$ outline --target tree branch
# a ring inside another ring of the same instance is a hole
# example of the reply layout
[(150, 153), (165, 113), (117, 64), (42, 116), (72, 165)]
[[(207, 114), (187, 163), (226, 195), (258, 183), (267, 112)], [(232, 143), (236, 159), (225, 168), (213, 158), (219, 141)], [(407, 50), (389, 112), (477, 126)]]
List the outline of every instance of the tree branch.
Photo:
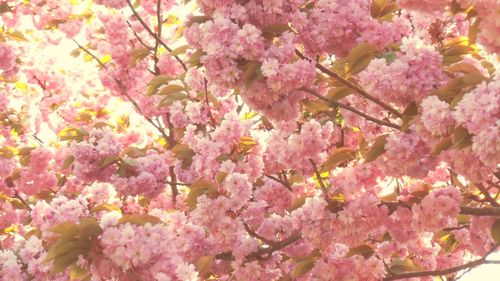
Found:
[[(265, 258), (263, 255), (270, 255), (274, 252), (282, 249), (296, 242), (302, 238), (301, 233), (296, 233), (285, 239), (281, 241), (276, 242), (269, 247), (265, 248), (260, 248), (256, 251), (250, 254), (246, 257), (246, 261), (248, 262)], [(234, 257), (231, 252), (225, 252), (220, 254), (215, 255), (215, 258), (221, 260), (234, 260)]]
[(127, 24), (132, 31), (134, 35), (141, 45), (142, 45), (146, 48), (150, 50), (153, 50), (154, 48), (146, 44), (140, 37), (133, 28), (129, 21), (127, 19)]
[[(361, 88), (350, 81), (342, 77), (336, 73), (330, 70), (319, 63), (316, 63), (316, 67), (324, 73), (340, 82), (349, 88), (350, 88), (365, 98), (375, 103), (400, 118), (402, 118), (402, 114), (398, 111), (377, 98), (368, 93)], [(296, 54), (302, 59), (310, 60), (302, 54), (299, 50), (296, 50)]]
[(312, 90), (307, 88), (300, 89), (328, 103), (332, 106), (336, 106), (345, 109), (354, 113), (370, 121), (380, 125), (394, 128), (400, 130), (401, 128), (400, 126), (392, 123), (377, 119), (377, 118), (372, 117), (361, 111), (360, 111), (353, 107), (349, 105), (342, 104), (336, 101), (330, 100), (324, 97)]
[(486, 255), (479, 259), (462, 265), (441, 270), (427, 271), (412, 272), (397, 274), (393, 274), (383, 279), (385, 281), (397, 280), (402, 279), (418, 277), (431, 276), (438, 276), (450, 274), (460, 271), (465, 269), (472, 268), (485, 263), (487, 256), (495, 251), (499, 245), (497, 243)]
[(243, 223), (245, 229), (250, 236), (259, 240), (260, 240), (269, 245), (272, 245), (276, 243), (276, 242), (269, 240), (266, 238), (260, 235), (254, 231), (244, 222)]
[[(133, 14), (137, 19), (143, 26), (152, 37), (156, 40), (170, 53), (174, 52), (173, 51), (173, 50), (165, 44), (157, 34), (153, 32), (140, 16), (137, 12), (133, 6), (133, 5), (130, 0), (127, 0), (127, 4), (128, 4)], [(185, 71), (188, 69), (184, 62), (177, 55), (173, 55), (175, 59), (179, 62)], [(156, 12), (160, 13), (160, 10)]]
[(484, 196), (485, 200), (490, 203), (493, 207), (499, 207), (500, 205), (491, 195), (487, 189), (480, 183), (479, 183), (475, 185)]
[(334, 203), (332, 201), (328, 194), (328, 192), (326, 186), (323, 181), (321, 177), (321, 175), (314, 161), (310, 158), (309, 157), (309, 162), (310, 162), (314, 170), (314, 172), (319, 183), (325, 198), (325, 200), (328, 204), (329, 206), (333, 206)]
[[(464, 206), (460, 207), (460, 214), (478, 216), (489, 216), (500, 217), (500, 207), (495, 207), (483, 208), (471, 207)], [(404, 207), (409, 208), (411, 207), (401, 202), (390, 202), (386, 201), (381, 203), (381, 204), (386, 205), (386, 206), (395, 208), (398, 207)]]
[(292, 189), (289, 183), (282, 180), (274, 176), (270, 175), (264, 175), (264, 176), (277, 182), (281, 184), (289, 190), (292, 191)]
[[(154, 127), (160, 132), (165, 139), (167, 139), (167, 136), (164, 130), (159, 126), (155, 124), (151, 118), (145, 116), (141, 108), (137, 102), (127, 93), (126, 88), (120, 80), (114, 77), (110, 77), (116, 82), (119, 87), (122, 94), (126, 96), (126, 97), (132, 104), (137, 111)], [(73, 38), (73, 40), (77, 45), (82, 50), (89, 55), (95, 60), (104, 68), (107, 69), (107, 66), (98, 58), (91, 52), (86, 48), (81, 45), (75, 40)]]

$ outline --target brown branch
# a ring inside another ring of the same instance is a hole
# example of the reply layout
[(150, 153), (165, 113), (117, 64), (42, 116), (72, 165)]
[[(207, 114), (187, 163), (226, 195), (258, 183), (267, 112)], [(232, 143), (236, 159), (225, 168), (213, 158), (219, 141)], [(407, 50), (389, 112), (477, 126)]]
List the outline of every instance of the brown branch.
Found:
[[(481, 208), (473, 207), (462, 206), (461, 208), (460, 206), (460, 214), (476, 216), (489, 216), (500, 217), (500, 207)], [(386, 202), (388, 201), (380, 203), (382, 204), (392, 208), (403, 207), (409, 208), (411, 207), (403, 202)]]
[[(137, 111), (154, 127), (161, 133), (163, 137), (167, 138), (167, 136), (162, 128), (156, 124), (155, 124), (151, 118), (145, 116), (141, 108), (137, 102), (128, 94), (126, 88), (120, 80), (114, 77), (110, 77), (116, 82), (119, 87), (121, 92), (132, 104)], [(77, 45), (82, 50), (93, 58), (100, 65), (105, 69), (107, 69), (107, 66), (98, 58), (91, 52), (86, 48), (81, 45), (75, 40), (73, 38), (73, 40)]]
[(304, 91), (328, 103), (332, 106), (336, 106), (345, 109), (354, 113), (370, 121), (380, 125), (394, 128), (400, 130), (401, 128), (400, 126), (392, 123), (381, 120), (378, 119), (368, 115), (365, 113), (349, 105), (343, 104), (333, 100), (330, 100), (324, 97), (317, 93), (313, 90), (306, 88), (302, 88), (300, 89)]
[(244, 227), (248, 234), (252, 237), (262, 241), (267, 244), (269, 245), (273, 245), (277, 242), (269, 240), (266, 238), (260, 235), (254, 231), (244, 222), (243, 223)]
[(316, 164), (315, 163), (310, 157), (309, 160), (309, 161), (313, 167), (314, 171), (315, 174), (317, 178), (321, 188), (324, 195), (325, 199), (329, 206), (333, 206), (334, 203), (332, 201), (328, 194), (327, 188), (322, 179), (319, 171)]
[[(140, 16), (137, 12), (133, 6), (133, 5), (130, 0), (127, 0), (127, 4), (128, 4), (133, 14), (151, 36), (158, 42), (170, 53), (174, 52), (171, 48), (166, 45), (157, 34), (153, 32)], [(185, 71), (188, 69), (184, 62), (177, 55), (173, 55), (175, 59), (179, 62)], [(160, 13), (159, 9), (157, 12)], [(158, 27), (160, 28), (161, 23)]]
[(479, 183), (475, 185), (484, 196), (485, 200), (490, 203), (493, 207), (499, 207), (500, 205), (491, 195), (487, 189), (480, 183)]
[(153, 50), (154, 48), (146, 44), (140, 37), (133, 28), (129, 21), (127, 19), (127, 24), (132, 31), (133, 33), (136, 38), (140, 43), (142, 45), (146, 48), (150, 50)]
[(477, 216), (494, 216), (499, 217), (500, 215), (500, 207), (485, 208), (465, 207), (461, 207), (460, 214), (470, 215)]
[(277, 182), (281, 184), (289, 190), (292, 191), (292, 189), (289, 183), (282, 180), (274, 176), (270, 175), (264, 175), (264, 176)]
[(31, 210), (31, 208), (29, 204), (23, 199), (17, 191), (15, 193), (15, 199), (16, 197), (19, 201), (20, 200), (21, 203), (27, 207), (27, 209)]
[[(173, 125), (170, 120), (170, 113), (166, 112), (166, 121), (169, 134), (165, 138), (168, 144), (170, 149), (172, 149), (175, 145), (175, 141), (173, 129)], [(178, 189), (177, 188), (177, 180), (175, 172), (174, 166), (170, 166), (169, 168), (169, 172), (171, 179), (171, 183), (170, 183), (173, 197), (172, 199), (175, 206), (176, 200), (176, 198), (179, 193)]]
[[(484, 256), (477, 260), (458, 266), (440, 270), (428, 271), (424, 271), (412, 272), (397, 274), (393, 274), (383, 279), (385, 281), (404, 279), (417, 277), (432, 276), (440, 276), (454, 273), (465, 269), (472, 268), (485, 263), (491, 263), (490, 261), (486, 261), (487, 256), (495, 251), (499, 245), (497, 244)], [(496, 263), (494, 260), (492, 263)]]
[[(402, 118), (402, 114), (398, 111), (377, 98), (368, 93), (358, 86), (350, 81), (342, 77), (336, 73), (330, 70), (317, 62), (316, 67), (324, 73), (345, 85), (355, 91), (362, 96), (367, 99), (375, 103), (400, 118)], [(296, 50), (296, 54), (302, 59), (310, 60), (302, 54), (299, 50)]]
[[(246, 262), (263, 259), (267, 257), (262, 257), (265, 255), (269, 256), (276, 251), (280, 250), (296, 242), (302, 238), (301, 233), (296, 233), (285, 239), (281, 241), (275, 242), (272, 246), (265, 248), (260, 248), (256, 251), (250, 254), (246, 258)], [(221, 260), (234, 260), (234, 257), (231, 252), (226, 252), (215, 255), (215, 258)]]

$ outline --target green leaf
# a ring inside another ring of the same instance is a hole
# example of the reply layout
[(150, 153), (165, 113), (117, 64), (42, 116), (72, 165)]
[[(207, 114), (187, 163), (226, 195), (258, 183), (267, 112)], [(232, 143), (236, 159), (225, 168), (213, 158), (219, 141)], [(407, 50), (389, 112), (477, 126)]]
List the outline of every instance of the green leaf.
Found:
[(96, 206), (91, 209), (92, 212), (109, 211), (121, 211), (119, 207), (114, 205), (110, 204), (103, 203)]
[(350, 88), (343, 86), (339, 86), (341, 87), (336, 87), (331, 89), (326, 96), (329, 100), (337, 101), (348, 96), (353, 93), (354, 93), (354, 90)]
[(203, 277), (208, 273), (209, 273), (212, 267), (214, 260), (214, 256), (203, 256), (194, 261), (194, 264), (196, 268), (196, 269), (199, 273), (200, 276)]
[(260, 73), (261, 63), (257, 61), (250, 61), (243, 66), (243, 72), (242, 77), (245, 84), (247, 86), (251, 85), (260, 75)]
[(388, 52), (383, 55), (383, 56), (386, 60), (387, 65), (388, 64), (391, 64), (393, 62), (397, 59), (397, 57), (396, 53), (391, 51), (392, 52)]
[(87, 250), (84, 245), (77, 245), (77, 243), (74, 243), (75, 247), (70, 251), (61, 256), (59, 256), (53, 260), (53, 262), (52, 273), (55, 274), (63, 272), (69, 266), (74, 263), (78, 260), (78, 256), (82, 254), (87, 251)]
[(216, 180), (218, 184), (222, 184), (222, 183), (225, 179), (227, 177), (228, 173), (224, 172), (218, 172), (216, 175)]
[(11, 12), (12, 10), (8, 4), (4, 2), (2, 3), (0, 3), (0, 15), (7, 12)]
[(385, 151), (385, 143), (386, 145), (388, 135), (382, 135), (378, 137), (377, 137), (374, 142), (371, 148), (367, 153), (365, 157), (365, 163), (371, 162), (377, 159), (378, 156), (382, 155)]
[(88, 276), (89, 274), (86, 269), (83, 268), (77, 265), (77, 263), (72, 263), (70, 269), (70, 280), (81, 280)]
[(82, 239), (86, 241), (98, 236), (102, 234), (103, 232), (96, 219), (92, 218), (82, 218), (78, 227), (80, 232), (80, 239)]
[(186, 24), (186, 26), (190, 26), (195, 23), (203, 23), (207, 21), (211, 20), (211, 17), (207, 16), (191, 16)]
[(191, 66), (195, 66), (200, 64), (200, 59), (204, 54), (204, 52), (200, 49), (198, 49), (192, 54), (189, 60), (190, 67)]
[(217, 186), (213, 183), (209, 181), (201, 179), (199, 179), (195, 181), (189, 186), (190, 191), (187, 197), (186, 202), (191, 210), (194, 210), (196, 207), (198, 197), (204, 194), (209, 194), (217, 192)]
[(402, 119), (402, 123), (401, 130), (403, 131), (407, 131), (411, 120), (412, 120), (414, 116), (416, 116), (418, 112), (417, 105), (415, 102), (411, 102), (406, 108), (403, 113)]
[(146, 154), (147, 153), (143, 150), (145, 149), (140, 149), (136, 147), (130, 147), (125, 150), (122, 152), (126, 155), (132, 158), (136, 158), (145, 156)]
[(6, 35), (6, 36), (16, 41), (24, 42), (28, 42), (29, 41), (21, 32), (17, 31), (10, 31), (4, 34)]
[(371, 6), (371, 10), (370, 10), (372, 18), (378, 18), (380, 15), (383, 8), (384, 8), (386, 4), (386, 0), (373, 0)]
[(183, 100), (187, 98), (187, 96), (183, 93), (179, 92), (175, 92), (169, 94), (161, 100), (158, 106), (159, 107), (169, 106), (176, 101)]
[(177, 55), (186, 53), (186, 52), (189, 48), (191, 46), (187, 45), (182, 45), (184, 46), (181, 46), (171, 51), (173, 52), (169, 53), (172, 55)]
[(157, 94), (160, 95), (167, 95), (182, 91), (186, 90), (185, 89), (183, 86), (179, 85), (171, 84), (173, 85), (168, 85), (162, 88)]
[(55, 233), (62, 234), (71, 230), (74, 229), (74, 233), (76, 234), (77, 230), (77, 224), (76, 224), (72, 222), (64, 222), (53, 226), (50, 230), (50, 231)]
[(444, 138), (436, 145), (432, 151), (431, 155), (434, 157), (438, 156), (441, 152), (448, 149), (452, 146), (453, 142), (452, 138), (453, 137), (449, 136)]
[(16, 148), (12, 146), (5, 146), (0, 148), (0, 157), (7, 159), (11, 159), (12, 158), (19, 153), (19, 150)]
[(391, 273), (392, 272), (396, 274), (400, 274), (405, 272), (409, 272), (420, 271), (423, 270), (418, 266), (410, 259), (401, 260), (399, 259), (395, 259), (390, 266)]
[(64, 141), (67, 140), (74, 140), (79, 141), (77, 142), (83, 141), (84, 137), (85, 137), (89, 136), (89, 132), (84, 129), (78, 128), (64, 128), (57, 134), (60, 139)]
[(132, 176), (135, 166), (132, 162), (128, 161), (122, 161), (124, 160), (120, 161), (118, 167), (117, 174), (121, 177), (130, 178), (128, 177)]
[(306, 196), (300, 196), (302, 197), (298, 197), (294, 199), (293, 199), (291, 207), (290, 206), (289, 211), (291, 211), (295, 210), (299, 208), (305, 204)]
[(159, 87), (162, 85), (166, 84), (172, 80), (172, 78), (168, 76), (164, 75), (160, 75), (155, 77), (149, 82), (147, 90), (146, 95), (150, 96), (156, 93)]
[(374, 57), (377, 51), (376, 47), (370, 44), (362, 43), (357, 46), (351, 50), (346, 58), (348, 69), (348, 73), (352, 75), (360, 72), (366, 68)]
[(496, 243), (500, 243), (500, 219), (497, 219), (493, 225), (492, 224), (491, 234), (493, 239)]
[(320, 100), (304, 100), (301, 102), (307, 112), (315, 113), (323, 111), (328, 111), (330, 108), (330, 106), (324, 102)]
[(148, 223), (152, 224), (153, 225), (158, 224), (163, 222), (160, 218), (154, 216), (143, 214), (131, 214), (129, 215), (125, 215), (119, 220), (119, 224), (123, 224), (127, 223), (139, 225), (144, 225)]
[(361, 255), (365, 258), (367, 258), (371, 257), (374, 253), (374, 252), (373, 248), (368, 245), (361, 245), (350, 249), (346, 255), (346, 257), (351, 257), (355, 255)]
[(191, 164), (192, 163), (192, 159), (196, 153), (187, 145), (181, 143), (174, 146), (171, 151), (173, 152), (177, 159), (178, 159), (182, 161), (182, 168), (184, 169), (188, 168)]
[(311, 270), (314, 266), (317, 259), (317, 257), (316, 256), (312, 256), (296, 263), (296, 265), (292, 273), (291, 272), (291, 277), (294, 279), (306, 273)]
[(268, 37), (270, 36), (275, 37), (279, 36), (286, 31), (292, 31), (292, 30), (287, 23), (277, 23), (279, 24), (274, 24), (266, 26), (262, 29), (262, 33), (263, 31), (265, 38), (266, 36)]
[(150, 54), (150, 50), (147, 48), (138, 48), (140, 49), (135, 49), (130, 52), (130, 54), (135, 65), (145, 58)]
[(240, 141), (237, 147), (237, 150), (239, 154), (243, 155), (247, 153), (254, 147), (258, 144), (257, 143), (252, 137), (245, 136), (240, 137)]
[(399, 10), (399, 5), (398, 7), (397, 3), (390, 3), (383, 8), (380, 14), (380, 18), (383, 20), (389, 20), (393, 17), (391, 15), (395, 12)]
[(119, 157), (111, 155), (103, 158), (96, 162), (96, 165), (101, 169), (109, 166), (112, 164), (117, 163), (119, 159)]
[(354, 151), (351, 149), (347, 147), (341, 147), (343, 148), (338, 148), (334, 150), (327, 160), (324, 162), (320, 168), (320, 173), (326, 172), (331, 170), (339, 164), (345, 161), (347, 161), (351, 160), (355, 158)]
[(471, 145), (472, 145), (472, 137), (469, 133), (466, 128), (460, 126), (454, 129), (452, 140), (453, 138), (453, 148), (459, 150)]

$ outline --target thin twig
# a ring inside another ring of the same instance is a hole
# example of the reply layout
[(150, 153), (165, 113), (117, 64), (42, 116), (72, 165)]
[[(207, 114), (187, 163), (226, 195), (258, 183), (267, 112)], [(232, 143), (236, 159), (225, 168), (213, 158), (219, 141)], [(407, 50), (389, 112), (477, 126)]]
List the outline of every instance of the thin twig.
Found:
[(487, 189), (480, 183), (479, 183), (475, 185), (484, 196), (485, 200), (491, 204), (491, 205), (495, 207), (499, 207), (500, 205), (491, 195)]
[(16, 198), (21, 201), (23, 205), (25, 205), (30, 211), (31, 209), (31, 208), (27, 202), (23, 199), (17, 191), (15, 193), (15, 198)]
[(277, 182), (281, 184), (289, 190), (292, 191), (292, 189), (289, 183), (286, 182), (274, 176), (270, 175), (264, 175), (264, 176)]
[[(386, 104), (379, 99), (373, 96), (362, 89), (350, 81), (342, 77), (336, 73), (330, 70), (317, 62), (315, 66), (324, 73), (340, 82), (358, 93), (362, 96), (387, 110), (396, 116), (402, 119), (402, 114), (398, 111), (390, 106)], [(296, 53), (300, 58), (309, 60), (303, 54), (299, 50), (296, 50)]]
[[(500, 217), (500, 207), (479, 208), (475, 207), (470, 207), (462, 206), (459, 213), (464, 215), (481, 216), (487, 216)], [(410, 206), (403, 202), (397, 202), (385, 201), (380, 203), (382, 204), (380, 205), (385, 205), (391, 208), (403, 207), (407, 208), (411, 208)]]
[[(114, 77), (111, 77), (117, 84), (119, 87), (121, 92), (132, 104), (137, 111), (154, 127), (160, 132), (165, 139), (167, 139), (167, 136), (165, 132), (161, 127), (154, 123), (152, 119), (148, 117), (146, 117), (138, 103), (128, 94), (126, 88), (120, 80)], [(82, 50), (93, 58), (100, 65), (105, 69), (107, 69), (107, 66), (98, 58), (91, 52), (86, 48), (84, 47), (75, 40), (73, 38), (73, 40), (77, 45)]]
[[(133, 6), (133, 5), (130, 0), (126, 0), (133, 14), (153, 38), (159, 42), (170, 54), (171, 52), (172, 54), (173, 50), (165, 44), (157, 34), (153, 32), (140, 16), (137, 12)], [(185, 71), (188, 69), (184, 62), (177, 55), (173, 55), (175, 59), (179, 62)]]
[(300, 88), (304, 91), (328, 103), (332, 106), (336, 106), (345, 109), (354, 113), (370, 121), (380, 125), (394, 128), (400, 130), (401, 128), (400, 126), (392, 123), (381, 120), (378, 119), (368, 115), (365, 113), (349, 105), (339, 103), (339, 102), (332, 100), (326, 98), (315, 92), (314, 90), (306, 88)]
[(153, 50), (154, 48), (146, 44), (140, 37), (133, 28), (129, 21), (127, 19), (127, 24), (132, 31), (137, 40), (139, 41), (141, 45), (142, 45), (146, 48), (150, 50)]
[[(176, 201), (176, 198), (179, 193), (178, 189), (177, 188), (177, 180), (175, 172), (175, 167), (170, 165), (169, 170), (170, 178), (171, 184), (170, 182), (172, 193), (172, 199), (175, 206)], [(173, 125), (170, 120), (170, 113), (166, 112), (166, 118), (167, 128), (169, 133), (166, 137), (166, 140), (168, 144), (170, 149), (172, 149), (175, 145), (175, 141), (173, 129)]]
[(260, 240), (269, 245), (273, 245), (277, 242), (269, 240), (266, 238), (260, 235), (254, 231), (244, 222), (243, 223), (245, 229), (250, 236), (259, 240)]
[(329, 204), (327, 205), (333, 206), (334, 203), (332, 201), (328, 194), (328, 192), (326, 186), (323, 181), (320, 173), (315, 162), (310, 158), (309, 157), (309, 161), (313, 167), (316, 178), (317, 178), (323, 193), (326, 201)]

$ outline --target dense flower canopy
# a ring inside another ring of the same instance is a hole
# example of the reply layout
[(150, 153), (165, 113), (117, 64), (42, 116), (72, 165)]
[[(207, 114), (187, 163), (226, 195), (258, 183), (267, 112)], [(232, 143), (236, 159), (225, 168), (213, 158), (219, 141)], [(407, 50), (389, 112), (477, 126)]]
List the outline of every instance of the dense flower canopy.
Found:
[(134, 0), (0, 0), (0, 280), (146, 280), (169, 281), (202, 280), (413, 280), (455, 280), (460, 271), (491, 261), (486, 257), (500, 246), (500, 20), (500, 0), (350, 0)]

